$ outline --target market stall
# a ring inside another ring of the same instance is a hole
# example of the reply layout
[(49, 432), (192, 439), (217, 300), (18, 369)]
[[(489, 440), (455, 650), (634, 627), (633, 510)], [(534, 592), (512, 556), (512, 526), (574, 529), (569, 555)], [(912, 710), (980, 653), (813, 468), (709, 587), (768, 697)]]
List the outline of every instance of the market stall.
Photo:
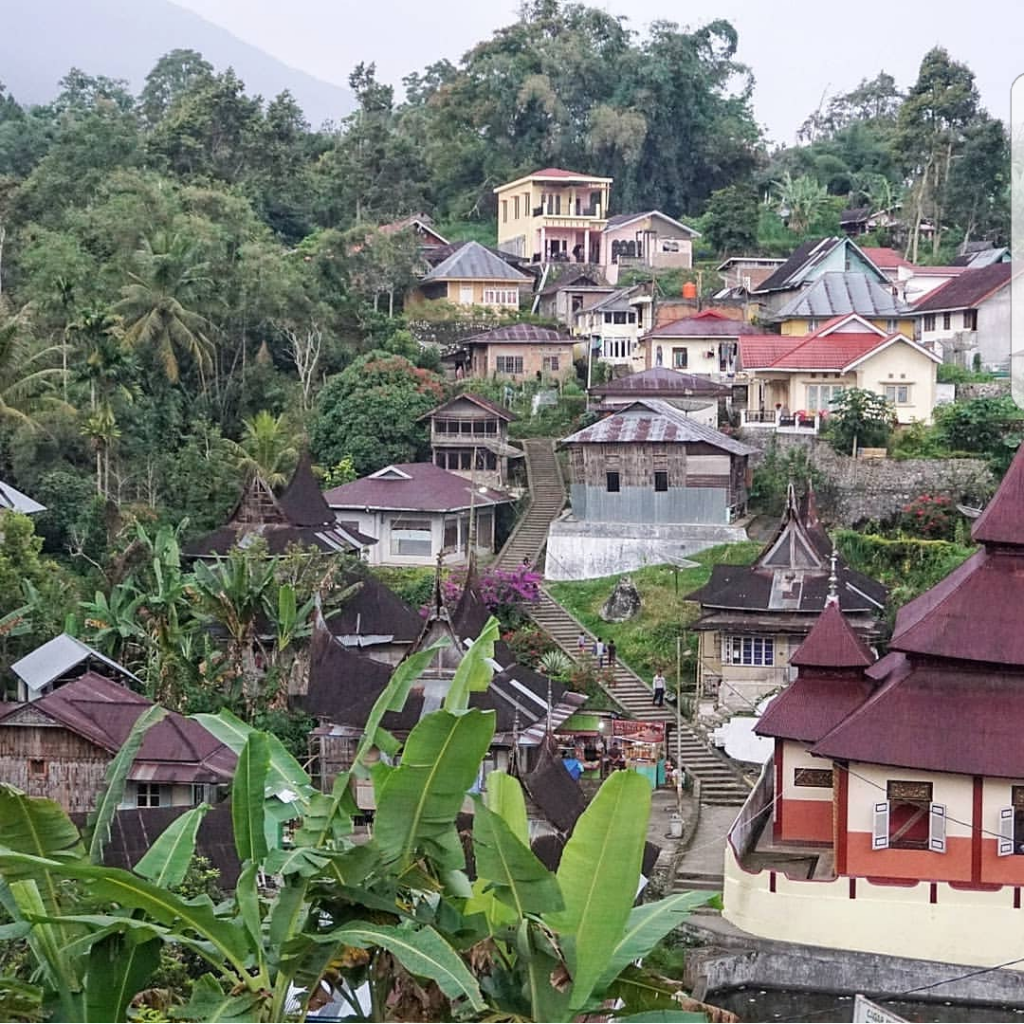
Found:
[(613, 723), (613, 735), (612, 754), (624, 763), (624, 767), (632, 769), (647, 778), (653, 789), (665, 784), (665, 725), (661, 722), (641, 722), (617, 719)]
[(576, 712), (558, 727), (556, 734), (563, 762), (578, 761), (583, 769), (580, 777), (586, 779), (601, 779), (614, 719), (609, 715)]

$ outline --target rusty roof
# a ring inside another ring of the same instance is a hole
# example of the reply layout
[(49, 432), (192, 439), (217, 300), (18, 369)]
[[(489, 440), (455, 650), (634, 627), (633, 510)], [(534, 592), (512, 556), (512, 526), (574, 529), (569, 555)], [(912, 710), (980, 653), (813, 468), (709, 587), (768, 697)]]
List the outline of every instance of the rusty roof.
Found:
[(498, 344), (527, 342), (537, 344), (572, 344), (573, 339), (561, 331), (531, 324), (514, 324), (473, 335), (464, 339), (460, 344)]
[(706, 376), (686, 373), (666, 367), (656, 367), (630, 374), (590, 388), (588, 393), (599, 396), (645, 396), (667, 398), (696, 395), (719, 396), (729, 396), (732, 391), (731, 387), (717, 382)]
[(479, 486), (474, 489), (470, 480), (442, 469), (431, 463), (402, 463), (388, 466), (370, 475), (329, 490), (325, 496), (331, 507), (337, 509), (381, 509), (399, 511), (441, 512), (467, 509), (473, 506), (480, 508), (511, 502), (511, 496), (494, 489)]
[(913, 307), (914, 312), (923, 313), (971, 308), (978, 305), (1010, 282), (1013, 266), (1009, 263), (998, 263), (979, 268), (969, 268), (939, 287), (928, 293)]
[(430, 419), (441, 414), (451, 406), (461, 400), (468, 401), (506, 421), (512, 421), (517, 419), (516, 414), (509, 409), (485, 397), (469, 391), (463, 391), (418, 418), (418, 422), (423, 420)]

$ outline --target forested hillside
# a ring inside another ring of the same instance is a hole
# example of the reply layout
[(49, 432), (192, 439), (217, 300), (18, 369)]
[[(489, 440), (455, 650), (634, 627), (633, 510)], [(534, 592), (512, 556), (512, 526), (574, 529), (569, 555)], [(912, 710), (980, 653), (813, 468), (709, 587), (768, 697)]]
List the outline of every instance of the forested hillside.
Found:
[[(693, 31), (662, 22), (640, 35), (603, 11), (555, 0), (531, 0), (519, 20), (478, 44), (456, 65), (444, 60), (409, 73), (401, 100), (363, 64), (350, 75), (359, 108), (331, 133), (312, 130), (290, 94), (260, 100), (229, 70), (214, 69), (197, 51), (175, 50), (156, 63), (138, 96), (120, 82), (70, 69), (53, 104), (31, 107), (0, 91), (0, 475), (49, 507), (35, 522), (49, 552), (74, 569), (62, 596), (103, 583), (137, 522), (209, 529), (229, 510), (251, 465), (285, 475), (313, 426), (314, 456), (337, 474), (366, 467), (374, 452), (417, 454), (409, 424), (438, 393), (434, 353), (420, 351), (400, 314), (400, 295), (418, 272), (416, 248), (400, 235), (374, 236), (373, 226), (412, 212), (426, 211), (449, 238), (494, 239), (493, 186), (541, 166), (555, 165), (614, 177), (611, 213), (657, 207), (702, 229), (698, 261), (740, 250), (786, 253), (805, 236), (835, 232), (844, 206), (901, 204), (907, 218), (938, 223), (934, 248), (920, 255), (939, 262), (966, 236), (1001, 238), (1006, 233), (1008, 162), (1005, 128), (980, 109), (971, 71), (940, 49), (929, 53), (908, 92), (868, 65), (863, 86), (809, 116), (802, 146), (769, 153), (751, 112), (755, 75), (735, 61), (736, 33), (724, 20)], [(355, 379), (373, 382), (380, 410), (352, 398)], [(379, 349), (397, 358), (370, 360), (323, 387), (358, 357)]]

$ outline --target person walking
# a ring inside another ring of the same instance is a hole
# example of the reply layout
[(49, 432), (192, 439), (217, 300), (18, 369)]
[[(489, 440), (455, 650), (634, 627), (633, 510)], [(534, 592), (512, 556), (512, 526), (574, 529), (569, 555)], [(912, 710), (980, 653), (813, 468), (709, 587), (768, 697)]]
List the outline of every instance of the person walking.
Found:
[(608, 667), (614, 669), (616, 665), (617, 649), (616, 644), (614, 640), (609, 640), (607, 647), (607, 653)]
[(604, 666), (606, 654), (606, 646), (602, 638), (598, 637), (595, 643), (595, 655), (597, 659), (599, 668), (603, 668)]
[(660, 669), (656, 673), (652, 680), (653, 692), (653, 706), (663, 707), (664, 703), (666, 688), (666, 680)]
[(586, 653), (588, 645), (588, 638), (585, 630), (580, 630), (577, 640), (578, 655), (581, 659)]

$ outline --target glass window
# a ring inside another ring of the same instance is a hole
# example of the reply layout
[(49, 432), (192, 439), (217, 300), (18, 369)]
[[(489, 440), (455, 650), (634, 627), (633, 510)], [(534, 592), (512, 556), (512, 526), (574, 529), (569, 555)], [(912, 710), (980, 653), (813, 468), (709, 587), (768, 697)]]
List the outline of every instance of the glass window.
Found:
[(943, 330), (951, 330), (951, 313), (947, 312), (943, 314)]
[(910, 385), (886, 385), (884, 390), (886, 399), (894, 404), (899, 405), (909, 404)]
[(508, 221), (508, 204), (507, 200), (502, 200), (502, 217), (503, 223)]
[(457, 517), (445, 517), (444, 522), (444, 537), (443, 546), (445, 551), (454, 551), (458, 545), (458, 521)]
[(668, 489), (668, 471), (658, 470), (654, 472), (654, 490), (657, 492), (666, 492)]
[(498, 356), (495, 363), (496, 367), (496, 372), (500, 373), (515, 374), (523, 374), (523, 356)]
[(893, 318), (889, 318), (886, 322), (886, 330), (890, 333), (895, 333), (898, 329), (898, 321)]
[(774, 666), (774, 640), (770, 637), (748, 636), (732, 636), (725, 638), (724, 645), (723, 660), (726, 664), (752, 666)]
[(519, 219), (520, 213), (520, 199), (517, 194), (513, 199), (513, 211), (514, 219)]
[(606, 473), (606, 488), (609, 493), (618, 493), (620, 490), (620, 475), (618, 471), (610, 471)]
[(559, 369), (559, 357), (557, 356), (542, 357), (542, 370), (550, 372), (557, 372)]
[(613, 314), (606, 312), (604, 315), (604, 323), (609, 324), (613, 323)]
[(150, 783), (136, 783), (136, 802), (137, 807), (161, 807), (161, 785)]
[(841, 394), (844, 389), (843, 385), (807, 385), (807, 392), (806, 411), (815, 412), (829, 409), (836, 398)]
[(409, 518), (405, 519), (391, 519), (390, 524), (390, 552), (395, 555), (429, 557), (432, 553), (432, 532), (430, 519), (422, 518)]
[(923, 330), (926, 332), (933, 332), (936, 328), (936, 316), (933, 314), (924, 315), (923, 322)]
[(807, 322), (807, 330), (810, 332), (816, 331), (820, 325), (819, 320), (814, 318), (810, 318)]
[(627, 314), (623, 311), (617, 311), (613, 313), (613, 323), (620, 325), (624, 325), (627, 321)]
[(930, 832), (930, 807), (932, 800), (932, 784), (928, 782), (893, 781), (887, 782), (887, 795), (889, 802), (889, 847), (895, 849), (928, 849)]
[(673, 348), (673, 367), (677, 369), (685, 369), (688, 365), (688, 349), (684, 348)]

